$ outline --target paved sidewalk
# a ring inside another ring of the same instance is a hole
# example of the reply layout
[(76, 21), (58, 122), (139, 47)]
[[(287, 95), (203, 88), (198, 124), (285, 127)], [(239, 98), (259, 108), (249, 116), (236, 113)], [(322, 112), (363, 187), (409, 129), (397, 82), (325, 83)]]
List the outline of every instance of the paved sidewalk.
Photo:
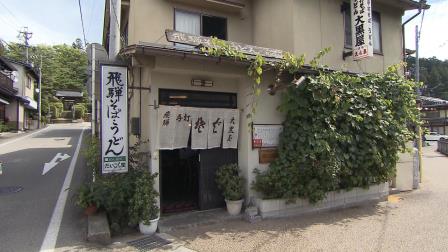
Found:
[(389, 201), (325, 213), (315, 214), (300, 217), (266, 220), (252, 224), (238, 220), (230, 221), (225, 223), (176, 231), (169, 233), (187, 243), (185, 247), (199, 251), (346, 251), (448, 251), (448, 245), (448, 186), (448, 157), (435, 152), (435, 146), (424, 147), (424, 166), (423, 181), (421, 189), (411, 192), (390, 196)]
[[(39, 129), (35, 129), (37, 130), (33, 130), (14, 132), (4, 132), (0, 133), (0, 144), (6, 143), (17, 138), (23, 137), (35, 133), (33, 132), (39, 131)], [(40, 130), (41, 130), (47, 127), (48, 127), (48, 125), (46, 126), (41, 128)]]

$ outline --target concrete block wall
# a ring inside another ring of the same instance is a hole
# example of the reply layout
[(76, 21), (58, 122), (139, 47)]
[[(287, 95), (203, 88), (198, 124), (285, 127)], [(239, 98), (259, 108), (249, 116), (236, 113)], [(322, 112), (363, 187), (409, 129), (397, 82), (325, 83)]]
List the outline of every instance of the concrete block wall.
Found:
[(389, 193), (389, 183), (380, 183), (382, 184), (372, 185), (367, 189), (359, 188), (355, 188), (349, 191), (334, 191), (327, 193), (326, 198), (320, 202), (311, 205), (306, 199), (297, 199), (294, 201), (290, 201), (283, 199), (268, 199), (270, 200), (257, 199), (256, 202), (260, 215), (264, 218), (273, 218), (280, 217), (295, 216), (313, 212), (321, 211), (339, 208), (343, 208), (362, 204), (371, 201), (379, 201), (386, 200)]

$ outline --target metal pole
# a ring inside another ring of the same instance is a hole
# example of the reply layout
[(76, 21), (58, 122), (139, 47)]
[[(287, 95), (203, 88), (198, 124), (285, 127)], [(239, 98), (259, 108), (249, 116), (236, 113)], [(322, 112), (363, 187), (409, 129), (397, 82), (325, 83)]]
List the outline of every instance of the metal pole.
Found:
[(115, 61), (120, 49), (120, 31), (121, 9), (121, 0), (110, 0), (110, 26), (109, 47), (109, 58), (111, 61)]
[[(420, 36), (418, 28), (418, 25), (416, 25), (415, 34), (416, 49), (415, 74), (415, 80), (417, 84), (418, 85), (420, 81), (420, 76), (419, 55), (419, 40)], [(418, 137), (417, 142), (418, 148), (418, 152), (419, 156), (418, 157), (419, 161), (419, 165), (420, 183), (422, 180), (422, 131), (421, 126), (417, 126), (417, 131)], [(421, 95), (419, 86), (418, 88), (417, 86), (417, 95), (419, 96)]]
[(42, 91), (41, 87), (42, 81), (42, 54), (40, 57), (39, 78), (39, 80), (38, 87), (39, 91), (38, 100), (38, 127), (40, 130), (41, 126), (41, 117), (42, 111), (41, 107)]
[(91, 80), (92, 80), (91, 85), (91, 133), (92, 137), (95, 137), (96, 125), (96, 114), (95, 116), (96, 110), (95, 90), (96, 65), (95, 54), (95, 44), (93, 43), (91, 48), (92, 52), (92, 61), (91, 65), (92, 69), (92, 73)]

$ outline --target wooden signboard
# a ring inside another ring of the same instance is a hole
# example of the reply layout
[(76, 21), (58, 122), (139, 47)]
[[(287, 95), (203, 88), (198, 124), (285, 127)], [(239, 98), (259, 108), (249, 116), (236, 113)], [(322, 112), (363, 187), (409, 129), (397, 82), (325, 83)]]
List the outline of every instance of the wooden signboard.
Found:
[(278, 159), (278, 150), (276, 149), (270, 148), (272, 149), (260, 149), (259, 152), (259, 163), (262, 164), (266, 164), (270, 163), (276, 159), (277, 157)]

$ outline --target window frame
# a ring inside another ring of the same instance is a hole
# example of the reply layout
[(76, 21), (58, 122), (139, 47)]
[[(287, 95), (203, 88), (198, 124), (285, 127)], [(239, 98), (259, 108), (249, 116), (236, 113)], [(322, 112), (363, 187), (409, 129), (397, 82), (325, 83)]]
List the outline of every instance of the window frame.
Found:
[[(352, 41), (350, 45), (349, 46), (346, 42), (347, 38), (346, 28), (347, 18), (347, 13), (349, 14), (350, 32), (350, 41), (351, 39), (352, 32), (351, 21), (351, 14), (350, 10), (351, 8), (350, 3), (344, 2), (343, 2), (341, 6), (341, 11), (343, 15), (343, 20), (344, 42), (344, 49), (348, 49), (352, 50), (353, 48)], [(373, 48), (373, 53), (379, 55), (383, 55), (382, 31), (381, 13), (378, 11), (372, 10), (372, 37), (374, 36), (373, 27), (373, 21), (375, 14), (378, 18), (379, 28), (379, 49), (376, 49), (374, 45)]]
[(228, 40), (228, 18), (224, 16), (214, 15), (197, 11), (195, 11), (179, 8), (175, 7), (174, 9), (173, 7), (173, 30), (177, 31), (176, 28), (176, 11), (192, 14), (197, 15), (200, 17), (200, 36), (203, 36), (203, 16), (212, 17), (221, 18), (225, 20), (225, 39), (223, 40)]

